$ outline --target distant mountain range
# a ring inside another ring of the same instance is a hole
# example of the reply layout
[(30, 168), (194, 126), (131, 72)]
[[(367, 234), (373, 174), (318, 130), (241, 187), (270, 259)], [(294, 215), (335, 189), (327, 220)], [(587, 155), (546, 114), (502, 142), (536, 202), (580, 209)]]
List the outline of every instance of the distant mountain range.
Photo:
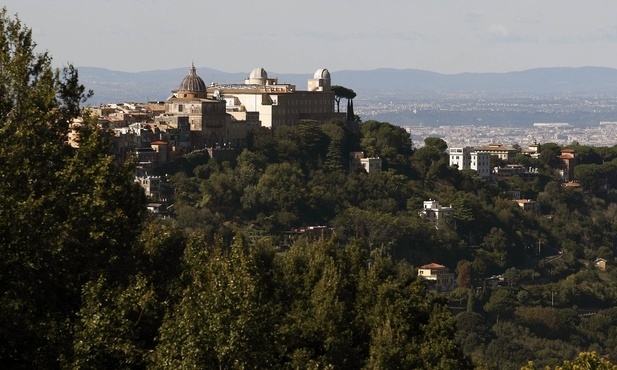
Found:
[[(371, 94), (379, 92), (421, 93), (454, 92), (515, 93), (538, 94), (558, 94), (581, 95), (600, 93), (617, 93), (617, 69), (599, 67), (555, 68), (532, 69), (518, 72), (442, 74), (434, 72), (412, 69), (390, 69), (330, 71), (332, 76), (332, 83), (353, 89), (360, 94)], [(188, 73), (188, 68), (128, 73), (92, 67), (78, 67), (80, 82), (95, 92), (88, 104), (94, 104), (128, 101), (141, 102), (166, 99)], [(249, 73), (229, 73), (209, 68), (197, 68), (198, 75), (208, 84), (212, 82), (231, 83), (242, 83)], [(306, 89), (307, 79), (312, 78), (312, 74), (280, 74), (268, 71), (269, 78), (276, 77), (280, 83), (295, 84), (300, 91)]]

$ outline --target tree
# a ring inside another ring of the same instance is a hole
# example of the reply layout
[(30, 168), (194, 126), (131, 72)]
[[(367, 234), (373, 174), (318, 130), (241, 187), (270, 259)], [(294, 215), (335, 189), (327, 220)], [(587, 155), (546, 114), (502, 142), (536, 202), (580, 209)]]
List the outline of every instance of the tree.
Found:
[(420, 175), (423, 179), (429, 172), (432, 167), (446, 156), (444, 152), (433, 146), (425, 146), (413, 152), (412, 160), (415, 168)]
[(74, 354), (72, 347), (83, 290), (101, 277), (112, 285), (128, 283), (137, 259), (133, 247), (145, 210), (145, 198), (141, 189), (134, 183), (130, 167), (117, 168), (109, 154), (105, 137), (87, 117), (80, 132), (79, 148), (73, 148), (67, 144), (68, 125), (79, 115), (80, 106), (90, 94), (79, 84), (77, 71), (70, 65), (61, 71), (53, 68), (51, 57), (46, 53), (36, 53), (31, 30), (21, 24), (17, 17), (11, 18), (4, 7), (0, 12), (0, 179), (0, 200), (3, 205), (0, 215), (0, 284), (3, 293), (0, 302), (3, 318), (0, 322), (0, 336), (5, 339), (0, 349), (0, 363), (9, 368), (47, 368), (68, 367)]
[(578, 164), (574, 169), (574, 176), (576, 180), (580, 183), (583, 188), (589, 191), (596, 191), (599, 189), (600, 185), (606, 177), (604, 169), (605, 166), (594, 164)]
[(365, 122), (361, 123), (361, 127), (362, 138), (360, 143), (361, 149), (365, 151), (366, 155), (370, 157), (380, 157), (384, 162), (384, 167), (391, 168), (403, 173), (410, 173), (410, 156), (413, 154), (412, 143), (409, 133), (404, 128), (396, 126), (386, 122), (381, 122), (370, 120)]
[(349, 163), (348, 153), (358, 146), (358, 137), (352, 134), (350, 130), (341, 122), (334, 121), (324, 124), (320, 126), (321, 131), (326, 135), (329, 141), (325, 158), (325, 169), (331, 171), (343, 171), (348, 169)]
[(335, 101), (337, 105), (337, 113), (340, 112), (340, 102), (342, 98), (346, 99), (351, 100), (355, 98), (357, 94), (351, 89), (341, 86), (335, 85), (331, 87), (331, 91), (333, 91), (335, 96)]
[(281, 318), (277, 331), (278, 342), (288, 357), (290, 368), (360, 368), (362, 351), (353, 347), (359, 343), (354, 338), (354, 333), (358, 335), (354, 321), (353, 300), (354, 294), (350, 294), (350, 289), (355, 290), (353, 274), (348, 274), (361, 266), (356, 266), (357, 260), (345, 261), (346, 257), (332, 241), (316, 241), (306, 245), (297, 242), (285, 253), (279, 255), (275, 262), (276, 272), (275, 281), (278, 288), (279, 304), (282, 310), (279, 314)]
[[(254, 247), (247, 247), (240, 236), (236, 235), (235, 239), (228, 247), (220, 239), (213, 245), (206, 243), (197, 233), (189, 242), (186, 250), (184, 280), (180, 301), (172, 308), (161, 326), (159, 343), (156, 349), (149, 357), (153, 368), (268, 368), (273, 362), (277, 353), (274, 348), (272, 300), (268, 293), (264, 274), (271, 270), (268, 260), (272, 259), (272, 253), (261, 253)], [(262, 256), (267, 256), (264, 262)]]
[(490, 233), (484, 237), (483, 243), (483, 247), (488, 250), (500, 253), (505, 253), (507, 250), (508, 242), (508, 238), (506, 232), (500, 228), (494, 227), (490, 231)]
[(448, 144), (442, 139), (437, 137), (426, 137), (424, 140), (426, 146), (430, 146), (435, 148), (440, 151), (444, 151), (448, 148)]
[(516, 306), (516, 302), (514, 297), (512, 293), (509, 288), (499, 288), (493, 292), (488, 302), (485, 304), (484, 308), (486, 311), (495, 315), (497, 323), (499, 323), (499, 319), (505, 317), (509, 316), (513, 313)]
[(373, 252), (371, 268), (361, 275), (359, 291), (359, 298), (361, 302), (361, 319), (371, 329), (369, 356), (366, 367), (374, 369), (417, 368), (465, 369), (471, 367), (468, 359), (464, 357), (454, 342), (454, 323), (443, 300), (431, 300), (422, 281), (417, 278), (408, 264), (403, 263), (395, 264), (382, 248)]
[(288, 228), (297, 224), (301, 211), (306, 209), (306, 198), (307, 194), (306, 179), (298, 165), (285, 162), (280, 164), (270, 164), (255, 186), (246, 189), (242, 198), (242, 202), (245, 209), (250, 212), (260, 214), (268, 219), (272, 218), (271, 227)]
[(471, 288), (473, 281), (473, 270), (472, 263), (464, 260), (459, 263), (457, 271), (458, 275), (457, 278), (457, 282), (458, 286), (466, 288)]
[(482, 315), (472, 312), (466, 311), (468, 312), (462, 312), (454, 317), (457, 329), (455, 336), (455, 339), (457, 343), (466, 355), (474, 357), (477, 357), (482, 350), (482, 347), (491, 341), (491, 335), (490, 326)]
[(490, 168), (492, 169), (496, 167), (504, 167), (507, 163), (505, 160), (496, 155), (491, 155), (489, 160), (490, 162)]
[(561, 148), (557, 144), (553, 143), (546, 143), (541, 145), (540, 150), (539, 158), (539, 163), (547, 169), (560, 169), (563, 165), (563, 163), (559, 157), (561, 153)]
[[(553, 370), (573, 370), (584, 369), (607, 370), (613, 370), (617, 369), (617, 366), (606, 359), (598, 356), (595, 352), (581, 352), (577, 358), (572, 361), (565, 360), (562, 365), (555, 366)], [(522, 367), (521, 370), (540, 370), (534, 364), (533, 362), (529, 362), (526, 366)], [(550, 367), (544, 368), (550, 370)]]
[(512, 286), (516, 286), (519, 284), (521, 276), (521, 272), (517, 269), (513, 267), (506, 270), (503, 275), (503, 278), (507, 281), (508, 285)]

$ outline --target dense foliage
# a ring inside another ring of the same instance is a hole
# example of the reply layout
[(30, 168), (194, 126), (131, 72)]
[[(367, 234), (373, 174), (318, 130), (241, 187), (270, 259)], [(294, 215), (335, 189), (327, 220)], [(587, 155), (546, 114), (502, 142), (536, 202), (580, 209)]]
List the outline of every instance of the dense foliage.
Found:
[[(544, 367), (574, 368), (590, 363), (604, 365), (617, 356), (617, 270), (613, 265), (617, 237), (616, 148), (592, 148), (575, 143), (567, 147), (580, 153), (575, 175), (581, 188), (561, 187), (560, 145), (544, 143), (537, 158), (519, 155), (511, 162), (539, 169), (532, 177), (514, 176), (494, 182), (482, 179), (473, 171), (460, 171), (448, 165), (447, 144), (441, 138), (427, 138), (422, 145), (414, 145), (405, 129), (381, 121), (359, 122), (359, 131), (338, 121), (320, 125), (311, 122), (252, 131), (247, 148), (233, 161), (219, 162), (200, 151), (159, 169), (167, 178), (174, 209), (173, 218), (162, 219), (146, 215), (144, 192), (133, 182), (131, 165), (117, 166), (109, 155), (107, 136), (87, 119), (80, 131), (79, 149), (68, 146), (66, 135), (70, 121), (79, 115), (79, 106), (88, 95), (71, 65), (62, 71), (53, 70), (49, 55), (35, 53), (30, 31), (2, 10), (0, 17), (0, 201), (0, 289), (0, 337), (0, 363), (6, 368), (370, 368), (507, 369)], [(434, 261), (457, 271), (457, 290), (436, 294), (417, 276), (416, 267)], [(419, 216), (424, 199), (455, 207), (453, 217), (436, 225)], [(355, 150), (384, 160), (381, 172), (349, 171), (349, 153)], [(291, 229), (319, 225), (334, 227), (332, 237), (300, 236)], [(513, 192), (537, 201), (538, 211), (525, 211), (510, 199)], [(595, 268), (596, 257), (608, 262), (606, 270)]]

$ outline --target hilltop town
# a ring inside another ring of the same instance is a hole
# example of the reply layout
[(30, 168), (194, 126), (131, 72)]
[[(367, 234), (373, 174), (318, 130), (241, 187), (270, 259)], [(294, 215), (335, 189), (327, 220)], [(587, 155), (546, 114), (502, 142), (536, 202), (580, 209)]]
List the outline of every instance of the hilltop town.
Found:
[[(316, 70), (313, 78), (308, 80), (306, 90), (297, 90), (295, 85), (277, 83), (277, 78), (269, 78), (264, 68), (255, 68), (242, 84), (226, 83), (212, 83), (208, 86), (198, 74), (195, 67), (191, 66), (189, 73), (180, 83), (178, 89), (172, 90), (168, 100), (143, 103), (129, 102), (88, 107), (85, 113), (95, 118), (99, 127), (113, 132), (112, 153), (121, 163), (135, 157), (139, 163), (138, 174), (142, 176), (152, 175), (155, 168), (175, 160), (188, 153), (199, 150), (208, 150), (210, 155), (220, 158), (231, 158), (246, 146), (246, 139), (250, 132), (260, 127), (271, 128), (286, 124), (295, 124), (303, 120), (319, 123), (324, 123), (331, 120), (345, 120), (346, 113), (335, 112), (335, 104), (337, 97), (331, 87), (331, 78), (327, 69)], [(77, 145), (79, 129), (84, 120), (75, 120), (68, 138), (72, 145)]]

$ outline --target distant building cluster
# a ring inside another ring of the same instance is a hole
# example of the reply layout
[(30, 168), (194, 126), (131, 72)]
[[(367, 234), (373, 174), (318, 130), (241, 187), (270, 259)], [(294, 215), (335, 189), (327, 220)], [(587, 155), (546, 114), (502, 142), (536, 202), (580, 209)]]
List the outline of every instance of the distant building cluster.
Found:
[[(454, 166), (461, 170), (471, 169), (477, 171), (478, 175), (485, 178), (505, 179), (515, 175), (527, 180), (537, 174), (537, 169), (527, 168), (521, 165), (513, 164), (509, 164), (503, 167), (497, 167), (491, 168), (490, 159), (492, 155), (504, 161), (510, 161), (514, 159), (516, 155), (522, 154), (536, 158), (539, 156), (539, 144), (535, 142), (526, 149), (505, 146), (501, 144), (490, 144), (485, 146), (475, 147), (454, 147), (448, 149), (449, 161), (449, 166)], [(577, 163), (577, 154), (575, 150), (569, 149), (563, 149), (559, 157), (563, 163), (563, 167), (560, 171), (561, 178), (565, 182), (571, 182), (574, 177), (574, 168)]]
[[(90, 115), (96, 117), (99, 127), (113, 131), (112, 153), (118, 161), (123, 162), (134, 158), (137, 162), (136, 180), (143, 185), (157, 182), (148, 180), (154, 175), (154, 169), (189, 153), (200, 150), (207, 150), (210, 156), (224, 160), (233, 158), (247, 143), (247, 137), (252, 130), (259, 127), (273, 128), (280, 125), (293, 124), (306, 120), (322, 123), (336, 119), (345, 121), (346, 114), (335, 112), (335, 95), (331, 88), (331, 76), (327, 69), (318, 69), (312, 78), (307, 80), (307, 90), (298, 90), (295, 85), (279, 83), (277, 78), (270, 78), (264, 68), (255, 68), (242, 84), (212, 82), (209, 86), (198, 75), (193, 64), (188, 74), (166, 100), (143, 103), (128, 102), (87, 108)], [(73, 145), (78, 145), (79, 128), (84, 122), (79, 118), (72, 123), (68, 141)], [(367, 171), (381, 169), (381, 163), (375, 164), (375, 159), (369, 159)], [(147, 193), (155, 195), (156, 186), (148, 186)]]
[[(461, 170), (475, 170), (481, 178), (492, 181), (500, 181), (507, 180), (515, 176), (526, 182), (531, 181), (538, 175), (538, 170), (534, 168), (528, 168), (519, 164), (507, 164), (491, 168), (490, 160), (492, 155), (501, 160), (510, 161), (514, 159), (516, 155), (522, 154), (537, 158), (539, 154), (539, 145), (536, 141), (526, 149), (505, 146), (501, 144), (493, 144), (477, 147), (458, 147), (448, 148), (449, 164)], [(453, 216), (456, 210), (451, 206), (443, 206), (436, 200), (430, 199), (423, 202), (423, 206), (418, 215), (434, 224), (435, 228), (439, 229), (444, 226), (456, 227), (456, 220)], [(574, 180), (574, 169), (577, 163), (578, 155), (576, 151), (571, 149), (562, 149), (558, 157), (561, 161), (562, 165), (559, 173), (564, 187), (580, 187), (579, 183)], [(540, 212), (536, 200), (521, 198), (521, 193), (518, 189), (506, 192), (508, 196), (524, 210), (536, 213)]]

